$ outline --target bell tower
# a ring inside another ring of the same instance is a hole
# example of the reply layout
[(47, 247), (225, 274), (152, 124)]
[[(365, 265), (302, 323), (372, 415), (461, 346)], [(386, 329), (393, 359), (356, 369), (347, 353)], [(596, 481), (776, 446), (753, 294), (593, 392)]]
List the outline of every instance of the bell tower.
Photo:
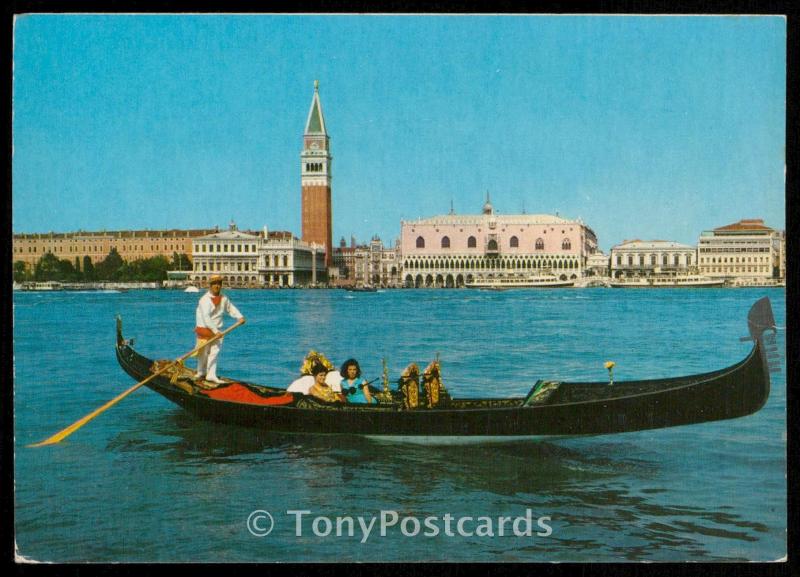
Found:
[(302, 240), (325, 246), (325, 258), (326, 266), (332, 266), (332, 236), (331, 169), (332, 159), (329, 146), (329, 137), (327, 133), (318, 91), (319, 82), (315, 79), (313, 96), (303, 136), (303, 149), (301, 153), (302, 225)]

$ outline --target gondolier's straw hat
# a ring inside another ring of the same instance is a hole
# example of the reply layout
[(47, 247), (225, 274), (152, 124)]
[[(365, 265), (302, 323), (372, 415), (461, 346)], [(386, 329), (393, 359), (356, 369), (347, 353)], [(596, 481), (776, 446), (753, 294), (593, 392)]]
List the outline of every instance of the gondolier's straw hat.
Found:
[(209, 278), (209, 284), (222, 283), (223, 281), (223, 276), (221, 275), (214, 275)]

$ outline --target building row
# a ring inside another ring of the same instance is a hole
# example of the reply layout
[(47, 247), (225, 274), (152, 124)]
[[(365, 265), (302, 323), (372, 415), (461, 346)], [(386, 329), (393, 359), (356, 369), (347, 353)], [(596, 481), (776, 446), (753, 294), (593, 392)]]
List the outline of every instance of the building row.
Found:
[(73, 261), (79, 271), (104, 259), (113, 248), (127, 261), (159, 256), (188, 255), (192, 270), (172, 272), (170, 279), (203, 285), (211, 275), (222, 274), (233, 287), (272, 287), (362, 285), (389, 287), (449, 287), (478, 286), (497, 282), (522, 283), (551, 278), (555, 282), (584, 281), (588, 279), (638, 279), (643, 277), (697, 275), (718, 279), (737, 279), (742, 282), (785, 278), (785, 233), (766, 226), (762, 220), (749, 219), (701, 233), (697, 247), (663, 240), (630, 240), (613, 247), (608, 256), (599, 251), (596, 233), (581, 220), (546, 214), (497, 214), (488, 195), (480, 213), (460, 215), (454, 213), (400, 222), (400, 239), (387, 248), (377, 236), (362, 244), (341, 242), (337, 248), (332, 245), (332, 154), (318, 87), (316, 81), (303, 135), (299, 169), (301, 200), (301, 239), (286, 231), (239, 231), (233, 222), (227, 230), (211, 229), (154, 231), (112, 231), (13, 235), (13, 260), (30, 272), (46, 252)]

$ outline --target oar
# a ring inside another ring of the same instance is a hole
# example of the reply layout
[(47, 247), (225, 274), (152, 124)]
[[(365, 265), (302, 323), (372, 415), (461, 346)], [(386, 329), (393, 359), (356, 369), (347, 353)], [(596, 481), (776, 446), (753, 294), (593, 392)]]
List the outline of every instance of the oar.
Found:
[(58, 443), (103, 412), (117, 403), (127, 396), (170, 368), (186, 359), (232, 331), (243, 324), (244, 319), (241, 319), (224, 331), (218, 333), (201, 345), (170, 363), (169, 363), (145, 379), (141, 381), (89, 414), (59, 432), (39, 443), (28, 445), (28, 447), (39, 447)]
[[(365, 385), (370, 385), (379, 379), (381, 377), (376, 377), (376, 378), (364, 383), (365, 384), (359, 385), (362, 387)], [(350, 393), (345, 393), (347, 395), (352, 394)], [(354, 387), (349, 387), (354, 389), (356, 388)], [(344, 392), (344, 388), (343, 391)]]

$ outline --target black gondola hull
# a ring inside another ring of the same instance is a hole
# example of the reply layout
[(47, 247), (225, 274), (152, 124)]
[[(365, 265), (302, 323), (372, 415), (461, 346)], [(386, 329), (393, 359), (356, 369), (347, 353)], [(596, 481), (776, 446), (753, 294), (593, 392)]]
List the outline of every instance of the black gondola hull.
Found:
[[(491, 399), (456, 400), (450, 408), (403, 410), (397, 408), (351, 405), (338, 405), (313, 408), (291, 405), (257, 405), (211, 399), (199, 392), (190, 393), (174, 385), (165, 377), (155, 377), (147, 386), (200, 418), (270, 431), (389, 436), (460, 437), (574, 436), (605, 434), (654, 429), (736, 418), (754, 413), (764, 405), (769, 395), (769, 368), (762, 338), (764, 327), (756, 326), (755, 332), (751, 323), (754, 345), (747, 357), (736, 365), (714, 372), (671, 379), (620, 382), (614, 385), (603, 383), (560, 383), (558, 394), (552, 401), (539, 405), (523, 406), (523, 398), (501, 400), (517, 406), (494, 406)], [(118, 331), (117, 357), (122, 368), (134, 379), (142, 380), (150, 375), (153, 362), (134, 351), (122, 337), (121, 327)]]

